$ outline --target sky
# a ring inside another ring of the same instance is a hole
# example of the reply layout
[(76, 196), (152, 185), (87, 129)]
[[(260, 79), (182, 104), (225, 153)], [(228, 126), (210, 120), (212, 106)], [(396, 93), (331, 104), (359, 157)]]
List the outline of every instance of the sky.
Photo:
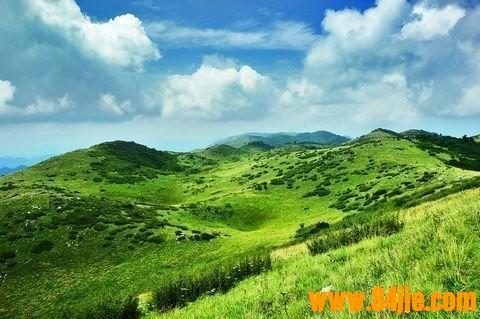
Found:
[(0, 156), (30, 157), (64, 152), (111, 140), (128, 140), (167, 150), (186, 151), (205, 146), (220, 138), (247, 132), (313, 131), (328, 130), (338, 134), (355, 137), (380, 127), (401, 131), (416, 128), (457, 136), (480, 134), (480, 0), (379, 0), (375, 1), (313, 0), (247, 0), (241, 1), (203, 0), (0, 0)]

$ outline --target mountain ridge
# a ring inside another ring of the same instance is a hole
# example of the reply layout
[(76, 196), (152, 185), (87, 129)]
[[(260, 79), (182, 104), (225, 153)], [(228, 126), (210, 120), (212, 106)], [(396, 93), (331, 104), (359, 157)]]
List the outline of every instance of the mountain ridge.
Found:
[(216, 141), (213, 145), (223, 144), (238, 148), (252, 142), (261, 142), (267, 145), (274, 146), (279, 146), (287, 144), (303, 143), (308, 144), (338, 145), (349, 141), (351, 139), (328, 131), (318, 130), (320, 131), (308, 132), (289, 132), (267, 133), (246, 133), (232, 136)]
[(24, 169), (28, 167), (29, 166), (23, 165), (18, 165), (20, 166), (12, 167), (1, 167), (0, 170), (0, 176), (3, 175), (11, 174)]
[[(160, 151), (133, 142), (117, 141), (103, 143), (61, 155), (0, 179), (0, 274), (8, 272), (8, 279), (2, 283), (2, 290), (6, 291), (5, 306), (0, 308), (0, 318), (41, 318), (74, 317), (94, 318), (90, 312), (98, 304), (116, 307), (118, 301), (129, 296), (159, 290), (158, 281), (166, 282), (179, 276), (203, 276), (196, 265), (211, 269), (224, 267), (230, 259), (235, 262), (250, 254), (290, 244), (299, 229), (303, 229), (302, 236), (316, 236), (317, 226), (335, 225), (349, 215), (361, 216), (399, 210), (480, 186), (479, 169), (475, 171), (475, 163), (480, 162), (480, 145), (471, 141), (426, 133), (415, 134), (415, 138), (407, 138), (396, 132), (380, 129), (369, 133), (364, 143), (356, 142), (327, 147), (298, 144), (271, 147), (259, 142), (252, 142), (239, 148), (219, 144), (199, 152), (180, 153)], [(63, 308), (73, 315), (64, 316)], [(53, 295), (63, 296), (57, 299), (48, 299)]]

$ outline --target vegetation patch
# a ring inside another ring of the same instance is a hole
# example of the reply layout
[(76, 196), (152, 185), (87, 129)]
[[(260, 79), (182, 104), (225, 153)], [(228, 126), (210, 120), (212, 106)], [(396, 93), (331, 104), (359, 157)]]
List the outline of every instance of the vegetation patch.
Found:
[(104, 178), (110, 183), (123, 184), (134, 183), (149, 179), (155, 178), (160, 174), (165, 174), (183, 171), (177, 160), (176, 156), (167, 152), (159, 151), (131, 142), (116, 141), (101, 144), (90, 150), (89, 155), (96, 160), (90, 164), (91, 168), (99, 175), (93, 178), (93, 182), (101, 182)]
[(32, 247), (32, 253), (38, 254), (43, 252), (52, 250), (54, 246), (54, 243), (48, 240), (43, 240), (39, 242)]
[(305, 240), (306, 239), (317, 233), (330, 227), (329, 223), (324, 221), (320, 221), (312, 225), (306, 226), (304, 224), (300, 224), (300, 226), (297, 230), (293, 238), (297, 241)]
[(140, 312), (138, 308), (138, 298), (134, 297), (130, 297), (122, 300), (111, 300), (107, 302), (94, 306), (86, 307), (88, 309), (83, 309), (75, 311), (66, 311), (62, 313), (62, 318), (67, 319), (136, 319), (140, 318)]
[(367, 218), (363, 217), (358, 218), (358, 217), (351, 218), (339, 223), (336, 227), (329, 228), (316, 238), (310, 241), (307, 245), (309, 251), (311, 255), (321, 254), (333, 249), (353, 244), (359, 242), (364, 239), (379, 236), (389, 236), (403, 229), (404, 225), (403, 221), (400, 220), (398, 214), (390, 214), (373, 214)]
[(242, 280), (250, 276), (256, 275), (271, 269), (271, 259), (269, 254), (261, 256), (257, 256), (252, 258), (248, 258), (233, 266), (226, 266), (212, 270), (214, 271), (205, 272), (193, 277), (185, 278), (170, 283), (157, 290), (154, 295), (154, 306), (161, 311), (166, 311), (178, 307), (182, 307), (203, 295), (211, 295), (217, 293), (224, 293), (233, 287)]

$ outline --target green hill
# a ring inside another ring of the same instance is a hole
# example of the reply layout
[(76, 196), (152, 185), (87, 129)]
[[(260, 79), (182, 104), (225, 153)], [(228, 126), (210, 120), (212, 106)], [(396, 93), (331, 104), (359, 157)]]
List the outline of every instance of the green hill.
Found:
[(473, 138), (475, 141), (475, 142), (479, 143), (480, 141), (480, 134), (478, 135), (473, 136)]
[(457, 138), (423, 131), (413, 130), (402, 132), (402, 136), (412, 141), (420, 148), (428, 152), (430, 156), (435, 156), (450, 165), (471, 170), (480, 170), (480, 163), (478, 159), (480, 155), (480, 150), (477, 143), (473, 140), (469, 138)]
[[(390, 213), (400, 212), (406, 222), (405, 230), (393, 228), (397, 233), (385, 241), (379, 238), (318, 256), (299, 255), (279, 264), (274, 260), (272, 272), (260, 276), (272, 281), (259, 301), (269, 302), (267, 295), (278, 296), (280, 287), (291, 288), (293, 282), (281, 283), (279, 277), (307, 283), (312, 272), (303, 267), (292, 277), (284, 275), (305, 261), (324, 268), (325, 276), (338, 278), (337, 268), (345, 270), (347, 282), (354, 286), (370, 276), (369, 285), (375, 282), (393, 282), (396, 275), (388, 265), (380, 269), (386, 273), (380, 277), (341, 263), (328, 265), (330, 258), (362, 259), (364, 264), (378, 256), (385, 256), (387, 247), (404, 249), (403, 240), (413, 233), (427, 231), (431, 211), (444, 212), (451, 206), (450, 218), (457, 218), (472, 199), (480, 184), (478, 168), (474, 163), (480, 161), (480, 145), (453, 138), (421, 133), (378, 130), (343, 145), (320, 148), (303, 145), (290, 145), (272, 148), (256, 141), (239, 148), (217, 145), (196, 153), (175, 153), (158, 151), (130, 142), (111, 142), (58, 156), (27, 169), (0, 179), (0, 265), (2, 302), (0, 318), (105, 317), (105, 312), (116, 318), (123, 317), (111, 313), (135, 309), (134, 297), (140, 296), (140, 308), (145, 309), (145, 303), (152, 302), (148, 316), (158, 316), (162, 307), (160, 301), (179, 304), (175, 290), (200, 282), (211, 291), (215, 276), (227, 282), (229, 267), (249, 258), (260, 265), (259, 255), (324, 236), (327, 231), (336, 236), (356, 225), (361, 229), (374, 229), (375, 220), (388, 220)], [(215, 312), (234, 318), (265, 316), (253, 296), (262, 286), (256, 279), (248, 279), (243, 283), (223, 283), (224, 287), (239, 286), (227, 294), (223, 311), (208, 305), (219, 297), (200, 298), (185, 310), (169, 312), (165, 316), (201, 317), (202, 310), (208, 318)], [(298, 318), (305, 306), (299, 295), (306, 293), (303, 288), (296, 291), (287, 306)], [(437, 281), (455, 284), (472, 281), (448, 277), (448, 264), (436, 263), (440, 270)], [(236, 266), (238, 279), (257, 273), (264, 267)], [(477, 240), (468, 232), (478, 224), (465, 225), (462, 221), (457, 228), (469, 240)], [(249, 287), (252, 293), (244, 293), (245, 308), (233, 301), (242, 287)], [(419, 264), (419, 270), (429, 272), (433, 266)], [(458, 220), (467, 220), (473, 214), (470, 210)], [(399, 261), (406, 263), (417, 257), (409, 255)], [(433, 249), (425, 258), (439, 258)], [(336, 241), (322, 243), (335, 247)]]
[(318, 132), (292, 133), (248, 133), (227, 138), (214, 143), (217, 144), (223, 144), (238, 148), (253, 142), (259, 142), (271, 146), (278, 146), (297, 143), (302, 144), (336, 145), (338, 145), (347, 142), (349, 138), (331, 133), (326, 131), (316, 131)]
[[(311, 291), (318, 291), (326, 287), (332, 287), (336, 291), (371, 291), (374, 286), (390, 287), (399, 283), (428, 295), (435, 291), (474, 291), (479, 292), (478, 280), (480, 265), (480, 222), (478, 215), (480, 204), (476, 199), (480, 195), (480, 191), (476, 189), (431, 203), (427, 203), (411, 209), (400, 211), (400, 217), (405, 223), (404, 230), (390, 237), (372, 237), (350, 246), (340, 248), (321, 255), (310, 256), (305, 243), (277, 250), (273, 254), (274, 259), (273, 270), (246, 280), (224, 295), (207, 296), (184, 308), (162, 314), (150, 312), (147, 318), (263, 318), (267, 317), (282, 318), (317, 318), (311, 310), (307, 293)], [(453, 318), (453, 314), (444, 312), (438, 314), (423, 312), (412, 314), (416, 318)], [(351, 314), (346, 311), (336, 312), (326, 310), (323, 316), (330, 318), (355, 318), (359, 314)], [(477, 318), (478, 313), (455, 313), (455, 318)], [(379, 318), (379, 314), (364, 311), (360, 318)], [(382, 311), (381, 318), (395, 318), (401, 316)]]

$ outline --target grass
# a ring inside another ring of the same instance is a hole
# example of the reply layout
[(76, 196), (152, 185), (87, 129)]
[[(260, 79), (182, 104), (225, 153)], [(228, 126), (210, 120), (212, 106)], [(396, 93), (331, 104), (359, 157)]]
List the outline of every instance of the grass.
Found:
[(353, 214), (353, 218), (345, 218), (340, 222), (322, 232), (309, 242), (307, 246), (311, 255), (321, 254), (333, 249), (354, 244), (359, 242), (364, 239), (379, 236), (389, 236), (403, 229), (404, 225), (397, 214), (385, 214), (377, 213), (367, 217), (363, 216), (359, 218)]
[[(318, 291), (327, 286), (333, 286), (336, 291), (369, 291), (375, 286), (387, 287), (402, 284), (427, 294), (438, 291), (480, 291), (478, 279), (480, 274), (480, 204), (476, 199), (480, 194), (480, 190), (473, 190), (400, 212), (406, 223), (404, 230), (387, 238), (377, 237), (364, 240), (357, 244), (332, 250), (327, 253), (313, 256), (307, 253), (305, 248), (296, 249), (292, 255), (289, 248), (275, 252), (276, 257), (272, 271), (244, 281), (225, 295), (217, 296), (206, 296), (185, 308), (175, 310), (164, 314), (149, 312), (147, 318), (303, 318), (316, 317), (310, 309), (307, 293), (311, 291)], [(385, 312), (380, 314), (361, 313), (361, 318), (397, 318), (395, 314)], [(357, 318), (358, 314), (328, 312), (323, 315), (330, 318)], [(438, 318), (438, 314), (420, 313), (410, 316), (417, 318)], [(454, 318), (476, 318), (476, 313), (457, 313)], [(446, 317), (450, 314), (440, 313), (440, 317)], [(288, 255), (282, 259), (283, 250)]]
[[(431, 154), (414, 139), (400, 137), (387, 132), (375, 132), (345, 145), (325, 148), (296, 145), (276, 148), (254, 147), (238, 149), (216, 147), (194, 153), (174, 153), (160, 152), (132, 143), (115, 142), (77, 151), (53, 158), (34, 167), (0, 179), (0, 290), (2, 297), (0, 318), (47, 318), (100, 313), (105, 309), (113, 313), (130, 307), (136, 296), (153, 293), (165, 285), (175, 285), (179, 278), (201, 278), (206, 269), (225, 269), (261, 252), (270, 251), (329, 232), (341, 233), (341, 229), (369, 221), (362, 220), (382, 212), (392, 212), (478, 187), (478, 172), (454, 166), (442, 156)], [(450, 148), (450, 156), (467, 156), (463, 149)], [(259, 310), (255, 306), (252, 311), (271, 311), (267, 298)], [(365, 230), (358, 240), (382, 234)], [(206, 297), (201, 297), (183, 310), (203, 301)], [(235, 283), (232, 294), (245, 283)], [(337, 248), (331, 241), (327, 254)], [(475, 159), (476, 150), (468, 152), (468, 157)], [(304, 261), (317, 260), (312, 257), (301, 255)], [(281, 295), (283, 305), (290, 295)], [(381, 241), (390, 242), (397, 234)], [(247, 284), (258, 279), (245, 279)], [(366, 242), (380, 242), (377, 238)], [(347, 245), (357, 241), (346, 240)], [(238, 317), (241, 312), (231, 312)], [(365, 254), (374, 254), (375, 249)], [(348, 251), (350, 247), (338, 249)]]
[(251, 276), (260, 274), (271, 269), (271, 259), (269, 253), (263, 256), (249, 257), (234, 265), (224, 266), (210, 270), (206, 270), (199, 274), (190, 278), (186, 277), (170, 282), (156, 290), (153, 297), (153, 304), (155, 308), (161, 311), (167, 311), (177, 307), (182, 307), (204, 295), (212, 295), (218, 293), (224, 293), (233, 287), (242, 280)]

